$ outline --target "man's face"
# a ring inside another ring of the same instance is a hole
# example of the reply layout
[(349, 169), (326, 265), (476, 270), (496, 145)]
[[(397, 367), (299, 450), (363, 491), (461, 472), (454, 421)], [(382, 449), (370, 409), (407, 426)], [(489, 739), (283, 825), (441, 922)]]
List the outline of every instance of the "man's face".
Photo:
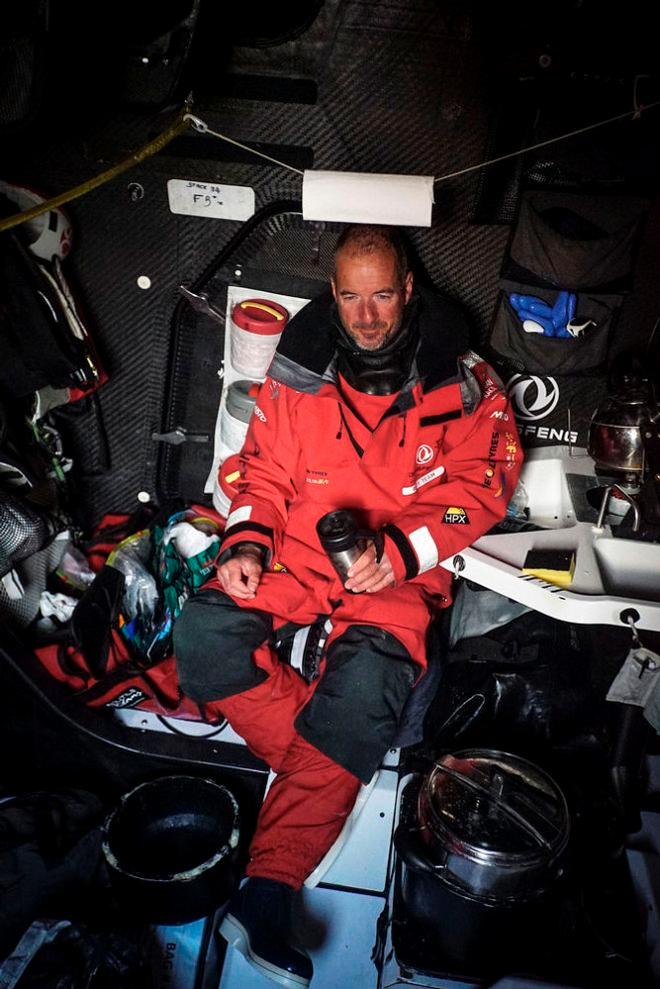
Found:
[(332, 281), (332, 288), (343, 327), (360, 349), (375, 351), (386, 345), (397, 333), (401, 324), (404, 306), (411, 297), (413, 282), (412, 275), (409, 271), (402, 283), (397, 271), (396, 259), (393, 251), (383, 250), (365, 254), (352, 254), (342, 251), (337, 255), (335, 277)]

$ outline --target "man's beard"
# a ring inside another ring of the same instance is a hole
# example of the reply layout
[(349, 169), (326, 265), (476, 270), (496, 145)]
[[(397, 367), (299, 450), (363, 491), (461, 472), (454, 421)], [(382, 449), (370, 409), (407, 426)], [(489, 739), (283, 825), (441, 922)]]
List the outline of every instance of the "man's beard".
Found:
[[(401, 327), (402, 320), (400, 318), (396, 324), (388, 329), (388, 324), (380, 321), (374, 324), (354, 324), (349, 327), (344, 326), (345, 331), (359, 350), (369, 352), (375, 352), (387, 346), (397, 335)], [(382, 331), (384, 335), (372, 341), (361, 339), (356, 335), (361, 332), (375, 332)]]

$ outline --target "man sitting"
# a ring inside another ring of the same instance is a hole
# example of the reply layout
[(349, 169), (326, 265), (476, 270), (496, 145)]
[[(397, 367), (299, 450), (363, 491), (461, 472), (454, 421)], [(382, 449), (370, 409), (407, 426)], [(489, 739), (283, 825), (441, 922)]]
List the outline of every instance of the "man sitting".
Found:
[[(247, 867), (248, 880), (234, 896), (220, 930), (264, 974), (287, 986), (307, 987), (313, 973), (310, 959), (289, 943), (290, 898), (333, 844), (354, 804), (359, 787), (370, 780), (393, 739), (407, 697), (426, 667), (425, 636), (432, 617), (450, 603), (451, 576), (439, 562), (464, 549), (503, 516), (519, 475), (521, 456), (514, 420), (506, 395), (492, 370), (467, 347), (467, 330), (456, 308), (433, 293), (415, 289), (401, 238), (395, 228), (349, 227), (337, 241), (332, 292), (308, 304), (287, 326), (260, 392), (242, 452), (243, 480), (229, 512), (215, 579), (185, 605), (173, 638), (182, 686), (188, 696), (222, 713), (255, 754), (265, 760), (277, 774), (261, 809)], [(320, 544), (315, 525), (333, 509), (348, 509), (373, 536), (343, 585)], [(276, 656), (273, 634), (286, 623), (310, 624), (325, 615), (330, 626), (319, 676), (310, 683)]]

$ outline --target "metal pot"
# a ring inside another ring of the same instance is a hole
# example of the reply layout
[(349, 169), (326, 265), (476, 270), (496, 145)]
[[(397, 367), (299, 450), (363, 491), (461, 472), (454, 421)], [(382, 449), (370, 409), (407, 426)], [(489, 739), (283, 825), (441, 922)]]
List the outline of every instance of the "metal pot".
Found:
[(417, 812), (420, 836), (433, 869), (446, 883), (475, 897), (500, 901), (529, 897), (554, 882), (568, 840), (569, 828), (568, 810), (561, 790), (545, 772), (525, 759), (495, 750), (472, 749), (446, 755), (435, 764), (420, 788)]
[(442, 756), (422, 781), (418, 793), (415, 819), (401, 824), (394, 839), (401, 862), (401, 895), (408, 915), (434, 933), (434, 941), (444, 954), (478, 970), (519, 959), (525, 950), (532, 950), (540, 931), (547, 929), (563, 867), (569, 832), (569, 818), (565, 798), (556, 783), (541, 769), (518, 756), (494, 750), (472, 749)]
[(185, 923), (208, 915), (227, 899), (234, 881), (233, 866), (239, 839), (239, 817), (237, 801), (226, 787), (207, 779), (188, 776), (167, 776), (141, 784), (122, 797), (119, 805), (106, 820), (102, 847), (115, 894), (129, 913), (144, 922), (159, 924)]

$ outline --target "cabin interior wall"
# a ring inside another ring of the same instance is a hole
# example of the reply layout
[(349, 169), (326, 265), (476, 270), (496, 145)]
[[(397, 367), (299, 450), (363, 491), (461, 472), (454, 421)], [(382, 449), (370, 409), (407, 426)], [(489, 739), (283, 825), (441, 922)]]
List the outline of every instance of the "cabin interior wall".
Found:
[[(213, 128), (246, 143), (276, 146), (281, 158), (324, 169), (443, 175), (469, 166), (505, 149), (516, 150), (538, 135), (562, 132), (631, 108), (633, 75), (648, 73), (649, 45), (640, 4), (637, 18), (599, 14), (596, 5), (565, 2), (539, 21), (529, 18), (524, 3), (500, 7), (441, 0), (326, 0), (307, 29), (292, 39), (266, 45), (259, 29), (274, 31), (262, 4), (247, 4), (232, 13), (203, 1), (194, 45), (173, 102), (189, 89), (194, 95), (193, 111)], [(300, 197), (300, 176), (191, 131), (146, 161), (70, 204), (75, 246), (66, 264), (82, 300), (111, 378), (94, 402), (71, 407), (59, 418), (74, 457), (84, 518), (91, 524), (106, 511), (133, 511), (138, 492), (157, 492), (158, 448), (151, 435), (167, 420), (166, 393), (172, 319), (180, 285), (195, 279), (240, 226), (237, 222), (175, 215), (168, 208), (166, 180), (180, 178), (253, 186), (258, 208), (275, 199)], [(128, 4), (106, 8), (94, 26), (81, 5), (53, 1), (45, 87), (37, 116), (7, 141), (3, 176), (53, 194), (72, 187), (139, 148), (172, 122), (172, 105), (144, 102), (150, 77), (136, 75), (135, 57), (146, 38), (167, 28), (165, 13), (182, 16), (193, 4), (167, 4), (158, 25), (143, 14), (137, 21)], [(472, 172), (437, 185), (434, 226), (410, 230), (410, 240), (431, 282), (466, 307), (478, 348), (486, 344), (498, 287), (498, 276), (525, 173), (533, 164), (528, 155), (486, 172)], [(607, 128), (548, 152), (547, 159), (603, 185), (651, 188), (656, 149), (644, 118), (627, 150)], [(636, 290), (623, 309), (619, 340), (647, 336), (658, 309), (655, 269), (660, 222), (657, 210), (647, 226)], [(315, 262), (319, 278), (326, 278), (331, 257), (326, 249)], [(150, 289), (137, 287), (141, 274), (149, 277)], [(286, 102), (286, 86), (298, 101)]]

